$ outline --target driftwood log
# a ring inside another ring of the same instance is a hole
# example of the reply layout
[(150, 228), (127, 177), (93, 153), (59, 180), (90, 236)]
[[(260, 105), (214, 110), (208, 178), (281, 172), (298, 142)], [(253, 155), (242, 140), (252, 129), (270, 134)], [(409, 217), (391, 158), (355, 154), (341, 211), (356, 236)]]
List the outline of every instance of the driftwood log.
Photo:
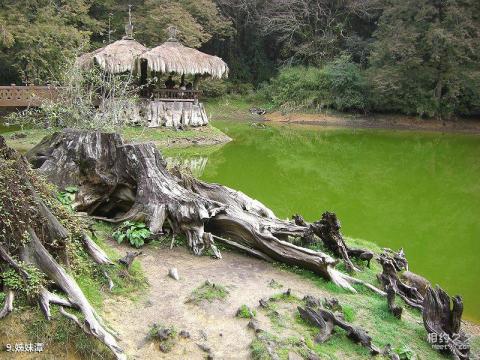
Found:
[[(64, 268), (69, 266), (70, 249), (81, 249), (91, 255), (92, 260), (100, 264), (112, 264), (107, 256), (90, 238), (80, 231), (73, 230), (69, 231), (60, 220), (68, 220), (67, 215), (62, 215), (61, 211), (53, 210), (50, 204), (55, 202), (46, 185), (32, 172), (26, 159), (15, 151), (7, 147), (4, 138), (0, 136), (0, 207), (1, 211), (0, 222), (0, 270), (13, 269), (23, 280), (28, 287), (32, 282), (32, 273), (29, 267), (35, 267), (48, 281), (40, 283), (34, 291), (27, 295), (37, 299), (46, 318), (51, 320), (51, 305), (59, 305), (60, 313), (79, 325), (82, 330), (98, 339), (108, 347), (118, 359), (127, 359), (112, 334), (104, 325), (101, 319), (89, 302), (73, 277), (68, 274)], [(0, 311), (0, 319), (8, 315), (14, 308), (16, 291), (20, 293), (21, 289), (10, 289), (2, 286), (6, 296), (4, 304)], [(83, 319), (81, 320), (71, 313), (65, 311), (64, 307), (72, 308), (81, 312)], [(61, 291), (65, 297), (51, 292), (52, 288)]]
[(445, 353), (449, 353), (453, 355), (454, 359), (469, 359), (470, 347), (468, 339), (465, 333), (461, 329), (461, 318), (463, 311), (463, 302), (460, 296), (451, 297), (437, 285), (436, 289), (429, 287), (427, 290), (423, 305), (423, 319), (424, 325), (428, 333), (428, 339), (433, 347)]
[[(189, 248), (198, 256), (210, 247), (219, 259), (220, 255), (213, 239), (225, 239), (247, 251), (260, 257), (298, 266), (312, 271), (355, 293), (352, 283), (363, 283), (335, 269), (338, 260), (324, 253), (289, 243), (290, 238), (302, 238), (308, 235), (312, 225), (278, 219), (271, 210), (259, 202), (238, 191), (221, 185), (206, 183), (182, 174), (168, 171), (164, 159), (153, 143), (125, 144), (119, 134), (66, 130), (47, 137), (26, 155), (35, 168), (48, 179), (59, 186), (77, 185), (79, 189), (74, 206), (77, 210), (86, 212), (91, 216), (114, 223), (132, 220), (144, 221), (154, 235), (168, 232), (186, 235)], [(325, 234), (328, 230), (321, 223), (316, 227)], [(368, 285), (370, 289), (385, 294), (380, 290)]]

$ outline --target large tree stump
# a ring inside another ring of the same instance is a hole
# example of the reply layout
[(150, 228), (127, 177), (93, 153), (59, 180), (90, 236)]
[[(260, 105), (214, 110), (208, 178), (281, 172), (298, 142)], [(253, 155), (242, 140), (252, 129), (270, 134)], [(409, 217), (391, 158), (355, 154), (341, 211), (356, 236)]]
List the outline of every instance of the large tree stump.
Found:
[(423, 305), (423, 319), (424, 325), (428, 333), (428, 340), (433, 347), (445, 353), (451, 353), (455, 359), (469, 359), (470, 345), (467, 337), (461, 329), (461, 319), (463, 311), (463, 302), (460, 296), (451, 297), (437, 285), (436, 289), (429, 287), (427, 290)]
[[(99, 316), (89, 302), (72, 276), (67, 273), (62, 265), (69, 265), (69, 253), (66, 248), (82, 250), (92, 255), (92, 260), (100, 264), (112, 264), (106, 254), (73, 224), (70, 230), (59, 220), (74, 221), (58, 209), (53, 210), (52, 204), (56, 202), (50, 193), (48, 188), (31, 170), (25, 158), (6, 146), (4, 138), (0, 136), (0, 270), (13, 269), (23, 280), (28, 287), (32, 279), (32, 267), (36, 268), (49, 281), (36, 286), (28, 296), (36, 297), (46, 318), (50, 320), (50, 308), (52, 304), (60, 306), (60, 312), (77, 323), (83, 331), (95, 337), (107, 346), (118, 359), (126, 359), (125, 355), (118, 345), (116, 339), (103, 324)], [(0, 319), (8, 315), (14, 308), (15, 293), (22, 290), (4, 288), (6, 295), (5, 303), (0, 313)], [(65, 311), (62, 307), (70, 307), (80, 311), (84, 318), (81, 322), (76, 316)], [(51, 292), (51, 287), (64, 293), (65, 298)]]
[(210, 247), (220, 256), (214, 244), (214, 237), (227, 238), (258, 256), (306, 268), (343, 287), (355, 292), (351, 284), (361, 282), (334, 269), (337, 260), (324, 253), (297, 246), (288, 241), (289, 237), (303, 238), (310, 230), (310, 224), (302, 224), (278, 219), (271, 210), (259, 202), (238, 191), (216, 184), (209, 184), (181, 174), (167, 171), (165, 162), (153, 143), (125, 144), (118, 134), (66, 130), (47, 137), (27, 154), (29, 161), (48, 179), (61, 187), (72, 185), (80, 186), (75, 205), (76, 209), (103, 220), (118, 223), (128, 220), (145, 221), (154, 235), (168, 231), (186, 236), (189, 248), (198, 256)]

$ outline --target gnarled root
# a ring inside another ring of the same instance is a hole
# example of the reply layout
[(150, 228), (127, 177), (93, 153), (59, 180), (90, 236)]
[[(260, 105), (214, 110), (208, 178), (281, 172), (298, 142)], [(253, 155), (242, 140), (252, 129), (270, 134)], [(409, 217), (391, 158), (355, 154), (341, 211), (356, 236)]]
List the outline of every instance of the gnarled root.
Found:
[(399, 306), (395, 305), (395, 291), (392, 287), (387, 285), (386, 287), (387, 297), (387, 303), (389, 311), (398, 319), (400, 319), (403, 311), (403, 308)]
[[(83, 323), (78, 322), (81, 328), (104, 343), (113, 353), (117, 359), (126, 359), (125, 355), (119, 347), (115, 338), (103, 325), (100, 318), (92, 307), (75, 281), (64, 269), (59, 262), (68, 266), (69, 262), (67, 249), (69, 241), (73, 241), (67, 229), (47, 205), (51, 201), (49, 192), (43, 184), (31, 171), (28, 163), (25, 158), (6, 146), (4, 138), (0, 136), (0, 199), (3, 211), (0, 221), (0, 267), (6, 266), (15, 271), (24, 281), (28, 285), (32, 285), (32, 266), (36, 267), (54, 286), (65, 294), (66, 298), (51, 292), (44, 285), (35, 288), (40, 306), (47, 319), (51, 318), (51, 304), (74, 308), (80, 311), (84, 318)], [(88, 238), (84, 236), (83, 241), (85, 247), (97, 263), (106, 264), (110, 263), (107, 256)], [(10, 289), (4, 289), (6, 294), (5, 302), (0, 312), (1, 319), (13, 310), (14, 292)], [(72, 225), (72, 234), (79, 235), (74, 225)]]
[[(351, 261), (350, 257), (354, 257), (367, 262), (367, 266), (370, 267), (370, 262), (373, 257), (373, 253), (371, 251), (360, 249), (352, 249), (347, 246), (340, 231), (341, 226), (336, 214), (329, 212), (324, 212), (320, 220), (312, 224), (311, 225), (312, 232), (319, 237), (320, 237), (324, 244), (338, 257), (342, 258), (348, 271), (360, 271)], [(294, 221), (299, 222), (298, 215), (297, 215)]]
[(380, 353), (380, 350), (372, 344), (372, 338), (368, 335), (366, 331), (358, 327), (355, 327), (349, 324), (345, 321), (336, 316), (330, 311), (321, 308), (315, 309), (307, 306), (306, 308), (298, 307), (299, 314), (303, 319), (310, 322), (314, 325), (320, 328), (320, 332), (316, 339), (319, 342), (325, 342), (331, 335), (335, 325), (343, 329), (347, 332), (347, 335), (352, 341), (370, 349), (372, 355), (376, 355)]
[[(115, 355), (119, 359), (127, 359), (122, 349), (118, 345), (116, 340), (111, 333), (106, 330), (101, 322), (99, 317), (73, 278), (59, 265), (42, 244), (34, 232), (30, 228), (30, 232), (31, 241), (29, 245), (29, 250), (33, 260), (37, 267), (42, 271), (67, 295), (68, 301), (52, 294), (44, 293), (40, 296), (46, 309), (49, 308), (48, 304), (52, 302), (61, 305), (74, 307), (81, 311), (85, 319), (81, 327), (86, 332), (97, 338), (107, 346)], [(45, 312), (49, 315), (49, 309)]]
[(100, 265), (112, 265), (113, 263), (106, 254), (87, 234), (88, 233), (83, 232), (83, 244), (87, 252), (96, 263)]

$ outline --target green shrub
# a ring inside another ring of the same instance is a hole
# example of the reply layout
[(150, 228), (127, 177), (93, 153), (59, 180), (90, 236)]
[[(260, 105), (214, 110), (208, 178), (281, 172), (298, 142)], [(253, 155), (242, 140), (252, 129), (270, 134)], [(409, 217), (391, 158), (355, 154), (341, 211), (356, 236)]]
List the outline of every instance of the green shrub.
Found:
[(286, 110), (292, 110), (307, 109), (320, 110), (324, 108), (330, 108), (342, 111), (355, 110), (366, 110), (368, 106), (367, 101), (367, 88), (365, 79), (359, 67), (346, 56), (342, 56), (320, 68), (299, 66), (293, 67), (286, 67), (280, 70), (279, 75), (261, 89), (266, 98), (272, 101), (274, 105)]
[(151, 235), (150, 231), (145, 224), (140, 222), (126, 221), (117, 228), (112, 235), (115, 240), (119, 243), (122, 243), (126, 238), (131, 245), (137, 248), (143, 246), (145, 242)]

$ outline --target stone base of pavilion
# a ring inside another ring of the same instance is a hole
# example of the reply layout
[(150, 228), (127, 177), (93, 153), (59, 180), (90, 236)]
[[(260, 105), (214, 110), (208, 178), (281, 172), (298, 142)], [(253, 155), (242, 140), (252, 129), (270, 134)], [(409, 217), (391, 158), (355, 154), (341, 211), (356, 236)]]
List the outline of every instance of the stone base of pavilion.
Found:
[(147, 121), (148, 127), (157, 127), (178, 128), (203, 126), (208, 124), (208, 118), (206, 114), (205, 109), (202, 103), (185, 101), (170, 101), (152, 100), (145, 104), (145, 107), (143, 113)]

